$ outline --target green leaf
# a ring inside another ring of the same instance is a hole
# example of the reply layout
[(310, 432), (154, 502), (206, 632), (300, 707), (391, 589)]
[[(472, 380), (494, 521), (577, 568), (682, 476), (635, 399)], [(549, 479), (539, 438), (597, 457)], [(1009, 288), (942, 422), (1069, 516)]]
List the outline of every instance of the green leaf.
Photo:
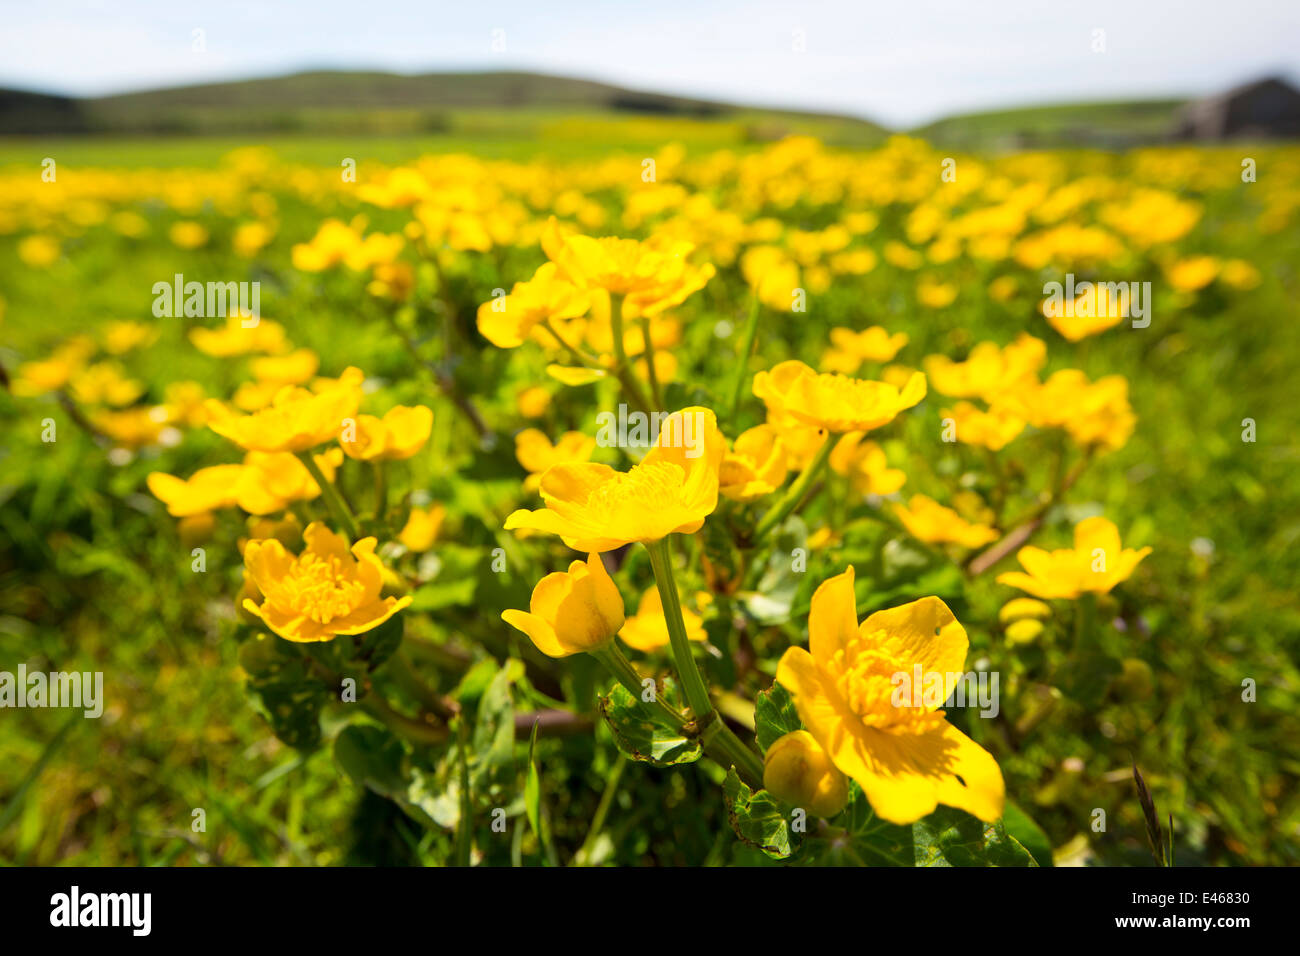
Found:
[(802, 724), (794, 705), (793, 698), (785, 687), (775, 681), (768, 690), (759, 692), (756, 699), (755, 716), (755, 727), (757, 739), (760, 747), (764, 752), (778, 739), (788, 733), (802, 728)]
[(730, 768), (723, 786), (729, 818), (733, 829), (741, 841), (760, 850), (773, 859), (788, 859), (797, 847), (799, 837), (790, 830), (790, 815), (791, 811), (765, 790), (754, 791), (739, 778), (734, 768)]
[(525, 786), (525, 802), (527, 818), (534, 832), (539, 840), (543, 840), (541, 825), (541, 805), (540, 778), (535, 759), (538, 722), (535, 721), (531, 733), (529, 746), (528, 765)]
[(312, 655), (324, 660), (333, 650), (327, 645), (301, 645), (270, 635), (255, 633), (242, 643), (239, 650), (240, 664), (250, 676), (249, 687), (260, 698), (263, 713), (276, 736), (287, 745), (303, 751), (315, 750), (321, 738), (319, 716), (323, 707), (340, 689), (328, 685), (312, 671)]
[(833, 833), (807, 841), (799, 862), (820, 865), (891, 866), (1037, 866), (1035, 860), (1023, 846), (1007, 833), (1002, 820), (989, 825), (960, 810), (943, 806), (909, 827), (890, 823), (876, 816), (860, 786), (855, 781), (850, 788), (850, 802), (837, 821)]
[(1022, 845), (1007, 833), (1003, 821), (986, 823), (960, 810), (948, 807), (941, 807), (912, 826), (916, 866), (1038, 866), (1033, 857)]
[(396, 803), (411, 817), (426, 826), (454, 826), (454, 814), (449, 825), (445, 807), (441, 807), (439, 795), (429, 790), (429, 782), (419, 770), (408, 770), (408, 755), (404, 744), (385, 728), (367, 724), (352, 724), (342, 730), (334, 742), (334, 758), (341, 768), (358, 784)]
[(1007, 800), (1004, 809), (1003, 824), (1008, 834), (1023, 846), (1029, 852), (1040, 867), (1053, 867), (1054, 863), (1050, 839), (1037, 823), (1014, 802)]
[(514, 781), (514, 753), (515, 731), (511, 685), (523, 672), (522, 662), (509, 659), (495, 674), (480, 698), (476, 710), (472, 737), (471, 790), (482, 794), (491, 783), (505, 785)]
[(402, 744), (390, 731), (378, 726), (353, 724), (344, 728), (334, 742), (334, 757), (343, 770), (357, 783), (385, 796), (391, 796), (405, 790), (406, 784), (402, 770), (405, 751)]
[[(618, 748), (629, 757), (661, 767), (693, 762), (700, 758), (702, 750), (697, 740), (685, 736), (677, 729), (664, 726), (653, 715), (653, 711), (620, 684), (615, 684), (608, 696), (601, 697), (599, 703), (600, 711), (613, 733)], [(663, 700), (671, 706), (681, 710), (674, 682), (669, 678), (665, 678), (660, 692)]]

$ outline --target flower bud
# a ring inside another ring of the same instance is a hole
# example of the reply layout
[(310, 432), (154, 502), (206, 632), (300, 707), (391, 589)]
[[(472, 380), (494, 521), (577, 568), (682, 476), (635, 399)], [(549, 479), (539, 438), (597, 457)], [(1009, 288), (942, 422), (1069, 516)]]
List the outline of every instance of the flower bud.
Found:
[(773, 743), (766, 752), (764, 768), (764, 787), (775, 796), (818, 817), (832, 818), (845, 808), (848, 798), (848, 780), (834, 765), (825, 751), (807, 731), (797, 730), (786, 734)]
[(502, 613), (503, 620), (526, 634), (543, 653), (557, 658), (598, 649), (608, 644), (624, 625), (624, 607), (621, 595), (605, 568), (598, 553), (590, 553), (586, 562), (574, 561), (568, 571), (549, 574), (539, 582), (532, 593), (529, 612), (510, 609)]

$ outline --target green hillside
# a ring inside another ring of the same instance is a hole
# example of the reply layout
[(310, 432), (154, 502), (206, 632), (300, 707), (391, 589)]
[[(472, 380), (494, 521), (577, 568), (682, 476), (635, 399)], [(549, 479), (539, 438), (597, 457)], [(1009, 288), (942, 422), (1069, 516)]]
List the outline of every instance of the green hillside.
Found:
[(1123, 147), (1167, 139), (1175, 124), (1177, 111), (1185, 100), (1156, 100), (1061, 104), (974, 113), (949, 117), (916, 129), (911, 133), (937, 145), (966, 150), (1010, 148), (1049, 148), (1079, 146)]
[(69, 134), (221, 135), (290, 133), (399, 135), (422, 134), (465, 134), (509, 137), (528, 136), (535, 124), (568, 118), (630, 116), (670, 118), (705, 123), (724, 121), (744, 124), (743, 138), (766, 140), (790, 133), (810, 133), (843, 145), (870, 145), (882, 139), (884, 130), (865, 120), (849, 116), (756, 108), (708, 100), (638, 91), (593, 81), (525, 72), (442, 73), (408, 76), (378, 72), (317, 71), (281, 77), (170, 88), (91, 99), (76, 100), (10, 90), (0, 92), (0, 132), (11, 134)]

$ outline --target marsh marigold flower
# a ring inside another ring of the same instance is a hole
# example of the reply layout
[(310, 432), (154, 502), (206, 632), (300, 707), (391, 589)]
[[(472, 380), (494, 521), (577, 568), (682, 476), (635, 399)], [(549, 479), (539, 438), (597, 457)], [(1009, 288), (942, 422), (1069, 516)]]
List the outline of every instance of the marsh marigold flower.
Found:
[(622, 597), (606, 570), (598, 553), (590, 553), (586, 561), (574, 560), (567, 572), (555, 572), (542, 578), (532, 592), (529, 612), (510, 609), (502, 612), (502, 619), (528, 636), (539, 650), (551, 657), (558, 658), (598, 649), (607, 645), (624, 625), (624, 607)]
[(771, 408), (785, 413), (804, 424), (839, 433), (871, 430), (892, 421), (900, 412), (919, 403), (926, 395), (926, 379), (924, 374), (915, 372), (901, 389), (883, 382), (861, 380), (838, 374), (818, 373), (799, 360), (790, 360), (755, 375), (752, 392)]
[(839, 327), (833, 328), (829, 334), (831, 345), (823, 354), (821, 364), (828, 371), (852, 375), (865, 362), (890, 362), (910, 339), (906, 333), (890, 333), (881, 326), (874, 326), (860, 331)]
[(499, 348), (515, 348), (528, 339), (535, 327), (544, 321), (570, 319), (584, 315), (591, 306), (591, 293), (578, 287), (564, 277), (554, 263), (544, 263), (529, 281), (516, 283), (508, 295), (497, 297), (480, 305), (477, 314), (477, 326), (483, 336)]
[(417, 454), (430, 438), (434, 413), (427, 406), (393, 406), (382, 418), (370, 415), (359, 415), (356, 419), (354, 436), (345, 429), (340, 438), (340, 445), (349, 457), (365, 461), (405, 460)]
[(505, 529), (529, 528), (559, 535), (573, 550), (603, 552), (634, 542), (657, 541), (672, 533), (695, 533), (717, 506), (719, 467), (726, 447), (712, 411), (697, 406), (671, 414), (662, 426), (656, 447), (628, 472), (621, 473), (606, 465), (593, 463), (571, 463), (552, 466), (543, 476), (539, 487), (546, 508), (534, 511), (516, 510), (506, 519)]
[(894, 505), (895, 514), (913, 536), (926, 543), (952, 543), (968, 549), (980, 547), (997, 539), (998, 533), (996, 529), (987, 525), (967, 521), (954, 510), (942, 505), (925, 495), (915, 493), (905, 507), (901, 502)]
[(787, 451), (776, 429), (770, 425), (759, 425), (744, 432), (736, 438), (733, 447), (723, 458), (719, 473), (720, 492), (729, 499), (741, 502), (748, 502), (773, 492), (784, 483), (788, 470), (786, 464)]
[(838, 770), (826, 752), (813, 736), (805, 730), (797, 730), (784, 735), (772, 743), (765, 754), (763, 782), (765, 789), (780, 799), (822, 818), (833, 818), (847, 805), (849, 793), (848, 778)]
[(859, 783), (876, 814), (891, 823), (909, 824), (932, 812), (940, 803), (962, 809), (989, 823), (1001, 817), (1005, 794), (1002, 772), (990, 754), (945, 720), (945, 712), (926, 699), (933, 695), (906, 694), (897, 702), (898, 674), (913, 675), (918, 666), (925, 675), (942, 675), (942, 696), (945, 701), (963, 670), (969, 643), (965, 632), (944, 603), (934, 596), (873, 614), (857, 623), (853, 567), (844, 572), (823, 583), (813, 596), (809, 620), (809, 649), (789, 647), (778, 664), (777, 680), (790, 691), (802, 723), (838, 769)]
[(530, 473), (524, 484), (525, 490), (534, 491), (540, 486), (543, 474), (550, 468), (560, 464), (588, 462), (597, 445), (596, 439), (581, 432), (573, 431), (565, 432), (554, 445), (543, 431), (531, 428), (522, 430), (516, 437), (516, 459)]
[(1074, 528), (1074, 547), (1049, 551), (1028, 545), (1017, 552), (1017, 558), (1025, 571), (1009, 571), (999, 575), (997, 581), (1043, 599), (1074, 599), (1085, 593), (1107, 594), (1117, 584), (1129, 578), (1136, 567), (1152, 550), (1149, 546), (1138, 550), (1122, 549), (1117, 527), (1105, 517), (1095, 516), (1081, 522)]
[(439, 503), (426, 508), (413, 507), (404, 526), (399, 534), (399, 541), (412, 552), (419, 553), (429, 550), (437, 540), (446, 516), (446, 508)]
[(344, 426), (344, 420), (354, 417), (361, 400), (361, 382), (365, 375), (358, 369), (350, 366), (335, 385), (317, 394), (296, 386), (286, 386), (277, 394), (271, 406), (246, 416), (237, 415), (221, 402), (210, 399), (205, 404), (209, 428), (248, 451), (303, 451), (338, 437)]
[(999, 451), (1022, 433), (1026, 425), (1025, 421), (1001, 406), (995, 406), (986, 411), (967, 401), (962, 401), (940, 412), (945, 425), (951, 420), (957, 442), (983, 447), (993, 451)]
[[(635, 616), (626, 619), (618, 634), (625, 643), (637, 650), (648, 653), (669, 645), (670, 639), (666, 617), (663, 610), (662, 599), (657, 586), (652, 586), (642, 594)], [(700, 642), (707, 640), (702, 618), (684, 604), (681, 609), (685, 630), (688, 640)]]
[(1046, 362), (1046, 346), (1041, 340), (1022, 332), (1011, 344), (1001, 347), (992, 342), (983, 342), (976, 345), (964, 362), (956, 362), (943, 355), (928, 355), (923, 364), (931, 387), (941, 394), (953, 397), (976, 397), (988, 400), (1025, 382), (1036, 382), (1036, 375)]
[(716, 274), (713, 265), (695, 266), (688, 260), (695, 247), (691, 242), (662, 235), (644, 241), (614, 237), (594, 238), (577, 234), (565, 234), (552, 216), (542, 236), (543, 250), (567, 280), (580, 288), (605, 290), (613, 295), (623, 295), (623, 317), (653, 316), (682, 302), (705, 285)]
[(296, 557), (274, 538), (249, 541), (244, 550), (245, 571), (262, 598), (261, 603), (247, 597), (242, 608), (260, 618), (277, 635), (293, 642), (329, 641), (338, 636), (362, 634), (382, 624), (413, 601), (411, 597), (382, 597), (384, 569), (374, 551), (378, 539), (371, 537), (360, 540), (349, 549), (345, 539), (321, 523), (313, 522), (303, 531), (304, 550)]
[(889, 467), (886, 454), (879, 444), (865, 439), (865, 433), (854, 432), (842, 435), (829, 455), (829, 467), (836, 473), (848, 477), (855, 493), (884, 496), (896, 493), (906, 482), (906, 474), (902, 470)]

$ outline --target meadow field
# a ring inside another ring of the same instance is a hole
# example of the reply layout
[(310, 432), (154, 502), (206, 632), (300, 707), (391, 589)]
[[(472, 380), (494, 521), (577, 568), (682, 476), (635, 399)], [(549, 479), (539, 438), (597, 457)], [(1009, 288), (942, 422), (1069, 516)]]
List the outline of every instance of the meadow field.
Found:
[[(870, 148), (836, 148), (807, 135), (757, 143), (745, 124), (558, 116), (530, 120), (526, 135), (144, 139), (11, 139), (0, 143), (0, 671), (102, 673), (102, 715), (0, 701), (0, 860), (10, 864), (959, 865), (1239, 865), (1300, 863), (1300, 419), (1295, 368), (1300, 352), (1300, 146), (1273, 144), (966, 155), (898, 135)], [(890, 703), (891, 675), (914, 666), (969, 675), (994, 695), (981, 706)], [(190, 295), (188, 282), (257, 285), (256, 317)], [(1120, 303), (1080, 291), (1082, 282), (1138, 283)], [(1050, 283), (1069, 284), (1073, 315), (1044, 314)], [(681, 411), (659, 435), (636, 433), (637, 416)]]

